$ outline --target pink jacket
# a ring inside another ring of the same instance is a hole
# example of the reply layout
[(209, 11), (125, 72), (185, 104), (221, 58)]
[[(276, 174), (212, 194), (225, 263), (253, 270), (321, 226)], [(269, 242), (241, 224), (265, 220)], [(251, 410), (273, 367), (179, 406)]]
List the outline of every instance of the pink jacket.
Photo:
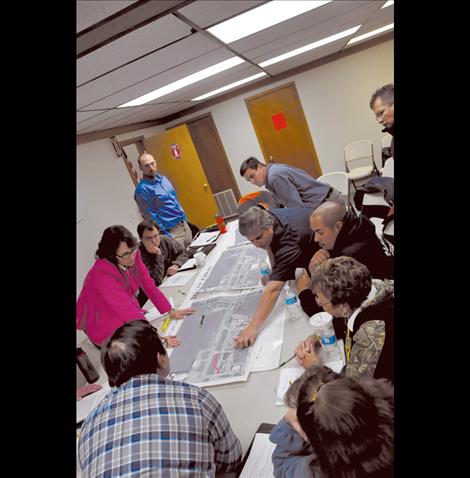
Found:
[(84, 330), (92, 342), (99, 345), (112, 335), (114, 331), (128, 321), (132, 320), (145, 319), (144, 312), (140, 307), (136, 297), (140, 286), (161, 314), (166, 313), (172, 308), (165, 296), (155, 285), (142, 261), (140, 250), (136, 255), (134, 265), (125, 272), (120, 271), (115, 265), (105, 259), (97, 259), (85, 278), (82, 290), (77, 301), (77, 310), (76, 323), (77, 329)]

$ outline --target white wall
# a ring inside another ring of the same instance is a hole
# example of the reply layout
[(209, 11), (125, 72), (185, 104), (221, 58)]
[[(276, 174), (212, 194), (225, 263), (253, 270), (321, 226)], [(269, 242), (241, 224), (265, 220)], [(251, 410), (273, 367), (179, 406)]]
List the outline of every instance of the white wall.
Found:
[(381, 130), (369, 105), (371, 95), (377, 88), (393, 81), (393, 40), (381, 44), (272, 84), (266, 87), (257, 89), (182, 118), (166, 125), (170, 126), (206, 112), (211, 112), (242, 195), (258, 190), (239, 176), (239, 167), (242, 161), (252, 155), (263, 161), (263, 156), (245, 104), (244, 99), (283, 84), (294, 81), (298, 92), (323, 173), (345, 170), (344, 163), (343, 148), (349, 142), (361, 139), (370, 139), (374, 145), (374, 153), (377, 166), (381, 166)]
[[(211, 112), (242, 195), (258, 190), (239, 176), (239, 166), (243, 160), (252, 155), (262, 160), (263, 156), (245, 104), (244, 99), (282, 84), (295, 81), (323, 173), (335, 171), (344, 171), (343, 148), (349, 142), (360, 139), (370, 139), (374, 144), (376, 163), (380, 165), (380, 141), (382, 134), (369, 105), (370, 96), (378, 87), (393, 81), (393, 41), (389, 41), (281, 81), (234, 98), (161, 126), (131, 132), (118, 136), (119, 141), (142, 135), (148, 137), (172, 125), (207, 112)], [(95, 250), (104, 228), (114, 224), (122, 224), (134, 233), (141, 218), (133, 198), (134, 186), (121, 158), (117, 157), (109, 139), (104, 139), (77, 146), (77, 175), (78, 215), (84, 217), (77, 225), (77, 296), (81, 288), (84, 277), (93, 263)]]

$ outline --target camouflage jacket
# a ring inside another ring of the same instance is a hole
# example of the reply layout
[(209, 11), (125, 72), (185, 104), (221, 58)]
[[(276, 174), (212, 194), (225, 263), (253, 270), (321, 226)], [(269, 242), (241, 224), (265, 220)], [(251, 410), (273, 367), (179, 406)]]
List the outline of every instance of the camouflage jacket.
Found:
[(373, 279), (373, 284), (378, 291), (373, 298), (365, 301), (361, 304), (359, 313), (356, 317), (350, 339), (352, 339), (350, 357), (345, 370), (347, 376), (355, 377), (364, 376), (371, 376), (390, 378), (393, 382), (393, 307), (394, 285), (393, 280), (382, 281)]

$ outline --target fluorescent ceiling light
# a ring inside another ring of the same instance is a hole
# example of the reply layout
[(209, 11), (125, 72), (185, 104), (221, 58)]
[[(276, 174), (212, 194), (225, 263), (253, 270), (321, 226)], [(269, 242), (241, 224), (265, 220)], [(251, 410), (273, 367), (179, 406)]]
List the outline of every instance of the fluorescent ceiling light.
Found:
[(226, 43), (230, 43), (267, 28), (319, 7), (330, 2), (331, 0), (322, 1), (285, 0), (283, 1), (271, 1), (260, 6), (207, 29), (212, 34), (221, 40)]
[(381, 9), (385, 8), (394, 4), (394, 0), (388, 0), (381, 8)]
[(330, 36), (318, 41), (309, 44), (299, 48), (265, 61), (259, 64), (260, 67), (265, 67), (276, 63), (300, 54), (322, 46), (326, 44), (330, 43), (347, 36), (354, 34), (362, 25), (359, 25), (349, 29)]
[(385, 26), (367, 33), (351, 39), (347, 44), (349, 45), (357, 42), (383, 32), (394, 28), (394, 23)]
[(244, 62), (244, 60), (237, 56), (235, 56), (192, 74), (148, 93), (133, 100), (119, 106), (117, 107), (125, 107), (136, 106), (144, 104), (180, 89), (223, 71), (231, 68)]
[(256, 74), (246, 78), (230, 84), (200, 96), (192, 99), (191, 101), (197, 101), (202, 100), (222, 92), (236, 87), (249, 82), (256, 79), (267, 75), (264, 71), (260, 73)]

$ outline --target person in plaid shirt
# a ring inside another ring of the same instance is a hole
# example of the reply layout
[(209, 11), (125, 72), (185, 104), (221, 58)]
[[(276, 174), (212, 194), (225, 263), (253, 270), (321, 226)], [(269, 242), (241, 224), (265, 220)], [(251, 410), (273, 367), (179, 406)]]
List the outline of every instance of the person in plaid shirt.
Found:
[(115, 331), (102, 348), (101, 359), (112, 388), (95, 410), (86, 418), (83, 424), (78, 445), (78, 458), (83, 478), (148, 476), (153, 477), (184, 477), (199, 478), (214, 477), (216, 472), (236, 471), (241, 463), (241, 447), (220, 404), (208, 391), (193, 385), (166, 379), (170, 369), (169, 359), (155, 329), (145, 320), (135, 320), (126, 323)]

